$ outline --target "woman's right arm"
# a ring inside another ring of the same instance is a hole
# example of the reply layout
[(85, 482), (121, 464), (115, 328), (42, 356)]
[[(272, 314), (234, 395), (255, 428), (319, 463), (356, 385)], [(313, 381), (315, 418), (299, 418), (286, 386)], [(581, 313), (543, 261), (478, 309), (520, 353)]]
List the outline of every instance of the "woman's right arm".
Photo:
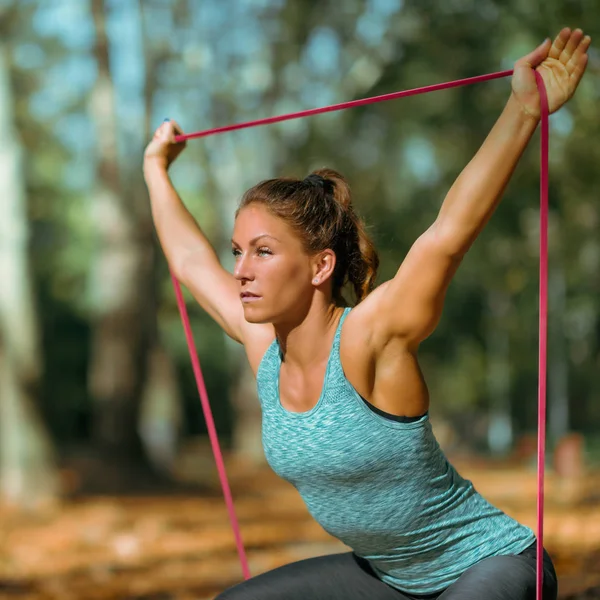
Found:
[(168, 167), (184, 148), (185, 143), (175, 143), (174, 135), (181, 132), (175, 122), (166, 122), (159, 127), (144, 154), (144, 175), (150, 198), (152, 216), (159, 239), (173, 275), (187, 287), (202, 307), (222, 328), (233, 339), (243, 344), (245, 319), (239, 296), (239, 286), (232, 274), (223, 268), (214, 249), (191, 214), (184, 205), (172, 184), (168, 174)]

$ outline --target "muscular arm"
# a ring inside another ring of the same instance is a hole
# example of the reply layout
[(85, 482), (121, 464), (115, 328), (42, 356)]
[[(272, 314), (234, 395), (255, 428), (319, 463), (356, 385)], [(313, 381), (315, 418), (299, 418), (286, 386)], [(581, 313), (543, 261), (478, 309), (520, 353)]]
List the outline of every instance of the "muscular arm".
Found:
[(383, 327), (384, 339), (403, 338), (409, 348), (414, 348), (434, 330), (440, 318), (445, 295), (450, 282), (464, 256), (497, 207), (506, 186), (539, 121), (540, 105), (535, 70), (541, 75), (546, 89), (550, 114), (555, 112), (573, 95), (586, 69), (587, 53), (591, 40), (581, 29), (564, 28), (551, 44), (549, 39), (516, 63), (512, 80), (512, 92), (504, 110), (480, 149), (458, 178), (450, 190), (433, 225), (416, 241), (393, 280), (387, 283), (381, 296), (379, 327)]
[(497, 207), (507, 184), (523, 152), (537, 127), (538, 119), (526, 114), (512, 95), (499, 118), (479, 150), (451, 187), (432, 226), (415, 242), (393, 280), (388, 282), (386, 291), (381, 297), (389, 335), (404, 337), (409, 344), (417, 344), (433, 332), (440, 318), (447, 288), (464, 256)]

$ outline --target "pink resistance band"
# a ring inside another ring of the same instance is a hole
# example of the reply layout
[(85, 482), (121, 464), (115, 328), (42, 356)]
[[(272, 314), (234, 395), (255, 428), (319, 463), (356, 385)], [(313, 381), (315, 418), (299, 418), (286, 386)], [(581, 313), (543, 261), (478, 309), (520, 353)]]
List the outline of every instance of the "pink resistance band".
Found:
[[(548, 218), (548, 153), (549, 149), (548, 118), (549, 110), (546, 90), (541, 76), (536, 70), (535, 74), (541, 102), (541, 166), (540, 189), (540, 261), (539, 306), (539, 363), (538, 410), (537, 546), (537, 587), (536, 600), (542, 600), (543, 566), (543, 525), (546, 412), (547, 332), (547, 296), (548, 250), (547, 230)], [(191, 358), (193, 368), (211, 443), (244, 577), (248, 580), (250, 573), (221, 452), (205, 385), (201, 371), (185, 303), (179, 283), (173, 275), (173, 283)], [(362, 99), (303, 111), (176, 136), (178, 142), (256, 126), (270, 124), (389, 100), (496, 79), (512, 75), (512, 70), (500, 72)]]

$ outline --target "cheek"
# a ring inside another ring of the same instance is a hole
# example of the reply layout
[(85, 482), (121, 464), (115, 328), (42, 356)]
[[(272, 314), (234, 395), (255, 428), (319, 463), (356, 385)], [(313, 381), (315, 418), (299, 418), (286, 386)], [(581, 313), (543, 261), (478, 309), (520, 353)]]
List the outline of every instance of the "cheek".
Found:
[(270, 266), (273, 268), (268, 269), (270, 282), (275, 287), (288, 289), (299, 290), (305, 287), (310, 277), (310, 272), (305, 264), (295, 260), (286, 259), (279, 261), (274, 261)]

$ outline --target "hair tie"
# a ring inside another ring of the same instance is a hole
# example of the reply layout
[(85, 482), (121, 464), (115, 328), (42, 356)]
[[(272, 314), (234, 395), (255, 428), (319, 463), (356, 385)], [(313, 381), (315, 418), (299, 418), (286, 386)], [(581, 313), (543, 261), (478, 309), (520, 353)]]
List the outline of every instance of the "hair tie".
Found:
[(312, 173), (304, 179), (304, 181), (314, 187), (318, 188), (327, 194), (332, 194), (334, 185), (331, 180), (327, 179), (320, 175), (315, 173)]

